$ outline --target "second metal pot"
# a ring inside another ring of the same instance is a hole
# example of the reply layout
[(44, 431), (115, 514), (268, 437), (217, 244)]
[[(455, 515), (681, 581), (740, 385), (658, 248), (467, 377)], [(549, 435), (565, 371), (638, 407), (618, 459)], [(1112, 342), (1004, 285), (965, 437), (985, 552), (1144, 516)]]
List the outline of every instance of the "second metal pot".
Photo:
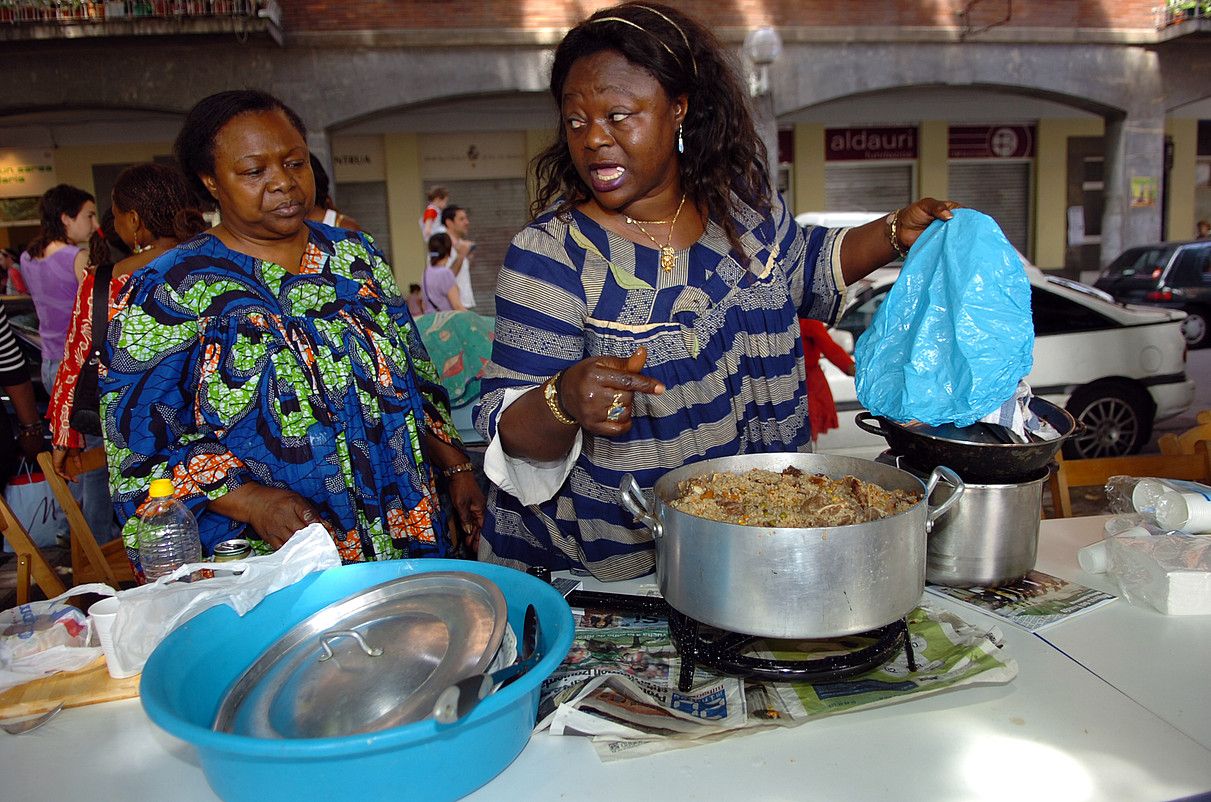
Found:
[[(928, 539), (926, 580), (934, 584), (960, 587), (1001, 585), (1015, 581), (1030, 572), (1035, 566), (1042, 505), (1042, 485), (1049, 476), (1046, 470), (1029, 481), (1011, 484), (982, 484), (966, 483), (962, 499), (937, 519)], [(945, 485), (937, 487), (932, 499), (945, 501), (951, 492)]]
[[(817, 454), (777, 453), (745, 455), (707, 460), (675, 469), (658, 480), (648, 499), (630, 474), (622, 478), (623, 505), (652, 530), (657, 556), (657, 580), (664, 598), (676, 610), (708, 625), (740, 633), (776, 638), (824, 638), (864, 632), (884, 626), (908, 614), (919, 602), (925, 583), (926, 534), (932, 522), (961, 498), (963, 483), (950, 469), (936, 468), (926, 487), (920, 479), (898, 468), (860, 459)], [(869, 523), (817, 528), (768, 528), (722, 523), (683, 513), (670, 505), (684, 479), (719, 472), (742, 473), (755, 468), (779, 472), (789, 466), (834, 478), (851, 475), (889, 490), (904, 490), (922, 494), (922, 500), (908, 511)], [(930, 508), (926, 499), (943, 477), (955, 488), (943, 504)]]

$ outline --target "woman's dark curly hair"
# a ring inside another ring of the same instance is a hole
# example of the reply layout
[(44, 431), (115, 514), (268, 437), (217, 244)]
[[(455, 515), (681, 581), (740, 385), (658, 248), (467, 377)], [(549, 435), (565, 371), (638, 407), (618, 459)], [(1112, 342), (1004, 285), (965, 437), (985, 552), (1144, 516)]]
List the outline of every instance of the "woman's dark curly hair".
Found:
[(137, 212), (144, 227), (157, 238), (172, 238), (178, 241), (185, 241), (206, 229), (208, 225), (197, 208), (195, 199), (184, 176), (177, 168), (158, 163), (143, 163), (126, 168), (117, 177), (112, 192), (112, 206), (120, 212)]
[[(736, 198), (762, 213), (769, 209), (770, 178), (766, 166), (767, 152), (755, 129), (746, 95), (730, 57), (710, 30), (675, 9), (654, 3), (634, 2), (603, 9), (570, 30), (556, 50), (549, 87), (557, 105), (561, 106), (564, 84), (575, 61), (602, 51), (615, 50), (631, 63), (650, 72), (671, 99), (686, 94), (689, 106), (682, 127), (685, 152), (677, 155), (682, 187), (688, 198), (725, 229), (734, 249), (741, 250), (733, 221)], [(531, 211), (535, 217), (558, 199), (560, 215), (591, 196), (569, 156), (566, 130), (561, 117), (556, 141), (533, 160), (539, 189)]]
[(89, 265), (98, 266), (104, 264), (113, 264), (131, 254), (119, 237), (114, 224), (114, 214), (112, 208), (105, 211), (100, 220), (98, 228), (91, 236), (89, 240)]
[(246, 89), (220, 92), (202, 99), (188, 112), (174, 145), (174, 152), (178, 162), (192, 189), (199, 198), (207, 199), (211, 197), (199, 175), (214, 175), (214, 147), (216, 135), (232, 119), (244, 113), (282, 111), (292, 125), (306, 139), (306, 128), (300, 117), (280, 100), (264, 91)]
[(94, 197), (86, 191), (67, 184), (59, 184), (46, 191), (39, 200), (40, 229), (38, 234), (26, 249), (33, 258), (42, 258), (48, 245), (55, 241), (68, 242), (66, 227), (61, 218), (65, 214), (71, 218), (75, 218), (87, 202), (95, 202)]

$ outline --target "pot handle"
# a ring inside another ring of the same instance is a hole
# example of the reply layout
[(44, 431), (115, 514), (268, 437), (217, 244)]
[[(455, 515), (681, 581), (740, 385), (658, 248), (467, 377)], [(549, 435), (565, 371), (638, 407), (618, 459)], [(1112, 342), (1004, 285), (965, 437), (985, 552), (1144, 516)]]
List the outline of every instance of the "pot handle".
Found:
[(881, 425), (872, 426), (870, 422), (875, 421), (876, 423), (880, 420), (868, 411), (862, 411), (857, 414), (855, 418), (855, 422), (858, 427), (871, 434), (884, 437), (885, 433)]
[(662, 526), (647, 505), (647, 500), (633, 475), (628, 473), (622, 477), (620, 485), (621, 500), (624, 507), (635, 516), (635, 520), (643, 523), (651, 530), (654, 540), (659, 540), (662, 534)]
[[(935, 521), (947, 512), (956, 504), (965, 491), (965, 484), (953, 470), (944, 466), (937, 466), (932, 470), (926, 489), (927, 516), (926, 529), (927, 533), (931, 531)], [(954, 491), (949, 498), (937, 507), (928, 507), (928, 501), (937, 485), (942, 479), (953, 487)]]

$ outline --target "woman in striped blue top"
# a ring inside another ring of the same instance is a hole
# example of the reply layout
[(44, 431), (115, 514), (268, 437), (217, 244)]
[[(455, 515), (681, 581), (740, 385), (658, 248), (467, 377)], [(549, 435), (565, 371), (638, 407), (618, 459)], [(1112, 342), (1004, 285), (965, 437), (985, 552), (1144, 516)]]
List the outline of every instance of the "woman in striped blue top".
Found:
[(650, 534), (620, 504), (619, 479), (629, 471), (646, 490), (664, 473), (689, 462), (742, 453), (808, 450), (811, 443), (798, 317), (834, 322), (842, 307), (844, 287), (904, 251), (935, 217), (948, 219), (955, 204), (925, 198), (881, 220), (855, 229), (800, 228), (771, 187), (765, 155), (748, 110), (746, 96), (719, 42), (699, 24), (672, 8), (649, 3), (630, 3), (598, 12), (569, 32), (555, 53), (550, 88), (562, 115), (557, 141), (536, 160), (539, 185), (535, 220), (514, 238), (498, 280), (496, 337), (475, 422), (489, 443), (484, 467), (493, 484), (479, 558), (511, 565), (588, 571), (606, 581), (648, 574), (655, 565)]

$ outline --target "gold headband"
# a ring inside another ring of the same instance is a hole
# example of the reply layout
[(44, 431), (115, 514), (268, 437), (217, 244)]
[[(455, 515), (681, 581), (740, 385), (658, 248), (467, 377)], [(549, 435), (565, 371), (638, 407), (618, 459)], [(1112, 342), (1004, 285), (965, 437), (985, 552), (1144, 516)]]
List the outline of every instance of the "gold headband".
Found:
[[(647, 34), (657, 41), (675, 61), (682, 63), (671, 48), (662, 39), (633, 21), (618, 16), (606, 16), (590, 20), (591, 24), (609, 21), (623, 23)], [(650, 11), (664, 19), (678, 31), (686, 45), (687, 50), (690, 54), (693, 74), (697, 77), (696, 61), (689, 47), (688, 39), (680, 27), (665, 15), (646, 6), (636, 5), (635, 7)]]

